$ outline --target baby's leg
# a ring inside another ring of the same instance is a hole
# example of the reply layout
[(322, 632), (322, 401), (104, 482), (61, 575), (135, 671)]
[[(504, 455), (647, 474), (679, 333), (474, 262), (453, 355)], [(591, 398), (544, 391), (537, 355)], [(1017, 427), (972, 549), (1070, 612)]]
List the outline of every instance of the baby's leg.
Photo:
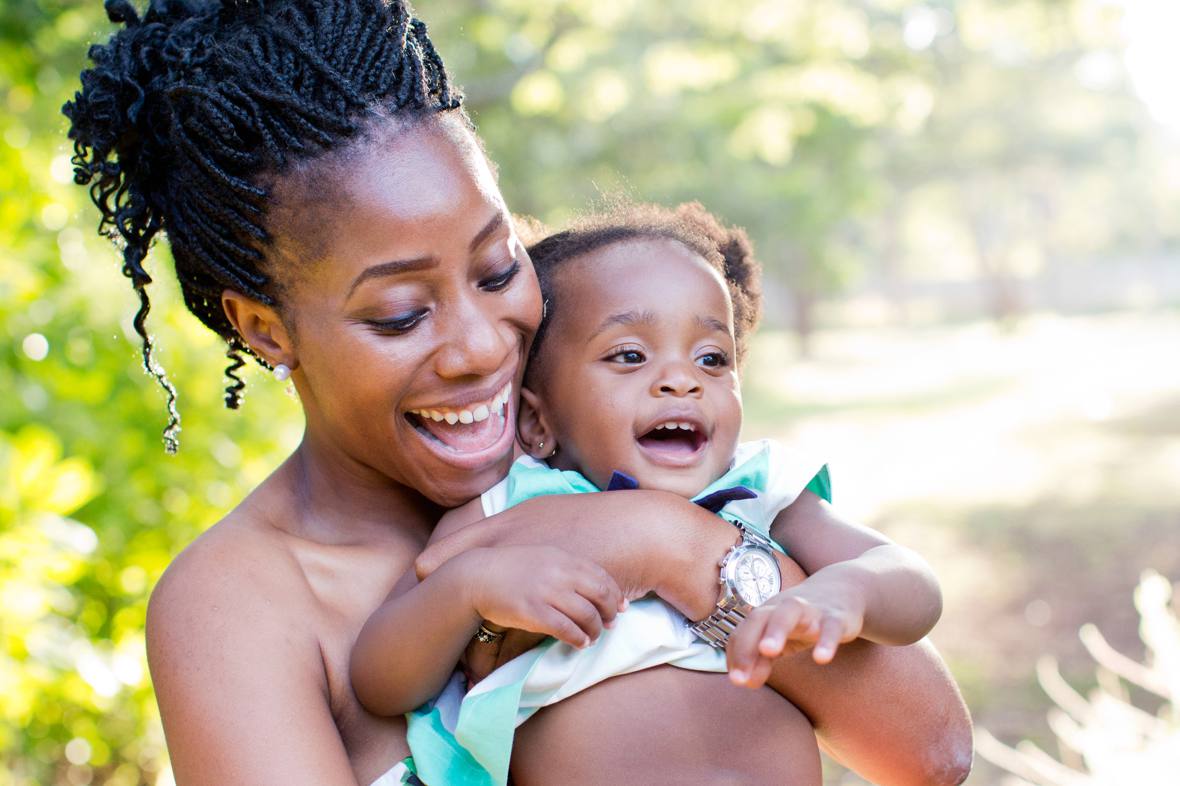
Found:
[(723, 674), (702, 673), (664, 666), (610, 679), (540, 712), (518, 729), (512, 760), (513, 781), (516, 786), (542, 786), (559, 782), (565, 786), (598, 786), (609, 783), (717, 786), (731, 784), (782, 784), (786, 786), (817, 786), (822, 781), (816, 737), (805, 715), (768, 688), (754, 691), (733, 686)]

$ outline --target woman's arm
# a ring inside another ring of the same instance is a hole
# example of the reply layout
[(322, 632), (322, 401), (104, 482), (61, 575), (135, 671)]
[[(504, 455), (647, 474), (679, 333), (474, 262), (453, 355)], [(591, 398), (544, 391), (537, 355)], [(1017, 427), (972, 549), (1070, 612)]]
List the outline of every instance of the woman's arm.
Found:
[(956, 684), (934, 647), (926, 640), (906, 646), (881, 645), (860, 639), (842, 646), (830, 664), (817, 664), (808, 651), (775, 659), (769, 682), (809, 717), (826, 752), (867, 780), (880, 786), (955, 786), (966, 780), (972, 765), (973, 748), (971, 719)]
[[(356, 786), (356, 779), (329, 707), (327, 681), (318, 640), (300, 611), (309, 608), (299, 598), (305, 583), (293, 580), (273, 558), (252, 560), (243, 551), (207, 542), (194, 544), (170, 567), (153, 593), (147, 616), (148, 659), (176, 782), (185, 786), (243, 783), (280, 786)], [(252, 563), (250, 571), (235, 571), (232, 566)]]
[(717, 562), (735, 541), (735, 528), (717, 516), (679, 496), (659, 491), (630, 490), (571, 495), (552, 495), (532, 499), (429, 544), (414, 564), (419, 579), (428, 576), (454, 556), (477, 547), (531, 544), (556, 546), (595, 562), (612, 575), (627, 598), (636, 599), (653, 591), (691, 620), (706, 617), (717, 603)]

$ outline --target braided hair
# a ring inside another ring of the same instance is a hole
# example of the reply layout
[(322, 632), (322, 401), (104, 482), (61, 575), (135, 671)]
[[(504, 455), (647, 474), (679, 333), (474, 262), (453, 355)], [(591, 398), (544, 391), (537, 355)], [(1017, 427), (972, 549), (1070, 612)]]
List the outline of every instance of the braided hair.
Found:
[(222, 290), (233, 289), (267, 305), (277, 305), (275, 282), (264, 261), (271, 182), (296, 165), (342, 147), (380, 118), (416, 119), (460, 108), (461, 96), (452, 86), (426, 29), (405, 0), (151, 0), (142, 18), (129, 0), (105, 0), (108, 17), (123, 28), (88, 52), (94, 66), (81, 73), (82, 89), (63, 108), (74, 145), (75, 182), (86, 187), (101, 213), (99, 228), (121, 247), (123, 268), (140, 300), (133, 326), (142, 341), (143, 366), (166, 391), (169, 419), (163, 435), (166, 451), (176, 452), (179, 423), (175, 389), (153, 357), (153, 343), (144, 325), (151, 306), (147, 288), (152, 280), (142, 264), (155, 237), (163, 230), (168, 238), (185, 304), (192, 313), (227, 342), (226, 406), (237, 409), (245, 385), (237, 373), (245, 363), (241, 353), (254, 354), (231, 326), (220, 304)]
[(762, 319), (761, 266), (755, 258), (751, 244), (743, 228), (725, 226), (697, 201), (671, 209), (653, 204), (618, 204), (605, 213), (584, 218), (571, 228), (547, 236), (529, 246), (528, 251), (538, 277), (545, 306), (543, 319), (530, 350), (530, 362), (538, 356), (554, 313), (560, 306), (556, 283), (559, 271), (569, 262), (618, 243), (652, 239), (666, 239), (680, 243), (700, 256), (722, 276), (727, 286), (733, 307), (735, 342), (738, 363), (744, 359), (749, 337)]

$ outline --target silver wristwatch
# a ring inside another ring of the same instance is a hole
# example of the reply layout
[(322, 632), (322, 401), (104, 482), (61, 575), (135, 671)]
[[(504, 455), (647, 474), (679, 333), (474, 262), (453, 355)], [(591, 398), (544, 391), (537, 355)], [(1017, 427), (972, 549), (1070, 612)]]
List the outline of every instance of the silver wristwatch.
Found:
[(689, 626), (699, 637), (715, 648), (724, 649), (732, 632), (750, 611), (778, 593), (782, 583), (781, 574), (771, 542), (760, 534), (740, 526), (741, 538), (726, 554), (721, 561), (719, 582), (722, 588), (721, 597), (714, 612), (704, 619)]

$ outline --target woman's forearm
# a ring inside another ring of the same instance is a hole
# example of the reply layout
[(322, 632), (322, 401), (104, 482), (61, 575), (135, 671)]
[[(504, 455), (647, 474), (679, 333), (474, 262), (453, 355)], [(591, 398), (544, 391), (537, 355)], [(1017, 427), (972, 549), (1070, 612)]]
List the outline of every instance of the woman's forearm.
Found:
[(731, 524), (683, 498), (664, 492), (638, 490), (571, 495), (552, 495), (529, 500), (498, 515), (469, 526), (428, 546), (414, 563), (419, 577), (429, 576), (454, 556), (475, 547), (524, 544), (553, 545), (595, 561), (611, 574), (627, 596), (634, 599), (653, 591), (693, 621), (709, 615), (718, 600), (718, 562), (735, 541), (736, 531)]
[(882, 786), (953, 786), (964, 781), (971, 769), (973, 746), (971, 720), (953, 679), (935, 649), (925, 640), (906, 646), (894, 647), (859, 640), (841, 646), (831, 664), (817, 665), (808, 651), (776, 659), (768, 684), (807, 714), (827, 752), (868, 780)]
[(366, 709), (377, 715), (392, 716), (410, 711), (438, 693), (444, 685), (478, 626), (480, 617), (467, 598), (466, 563), (478, 557), (477, 553), (469, 552), (470, 556), (450, 561), (426, 579), (389, 598), (370, 618), (362, 630), (353, 649), (350, 668), (354, 691)]

